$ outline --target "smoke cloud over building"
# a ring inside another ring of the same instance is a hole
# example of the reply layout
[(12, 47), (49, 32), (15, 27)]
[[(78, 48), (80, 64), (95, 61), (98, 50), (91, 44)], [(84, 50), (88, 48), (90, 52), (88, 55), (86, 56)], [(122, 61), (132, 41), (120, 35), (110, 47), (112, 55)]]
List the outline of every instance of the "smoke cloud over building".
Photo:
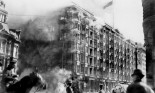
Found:
[[(32, 71), (37, 71), (42, 74), (42, 75), (48, 84), (48, 88), (46, 91), (46, 93), (65, 93), (60, 91), (64, 91), (65, 87), (64, 84), (67, 78), (68, 79), (70, 76), (71, 72), (62, 68), (62, 61), (64, 56), (66, 58), (66, 62), (69, 58), (69, 56), (71, 53), (69, 50), (65, 51), (65, 56), (64, 53), (64, 49), (63, 44), (69, 42), (67, 41), (60, 40), (61, 31), (60, 33), (59, 29), (60, 31), (59, 21), (60, 15), (63, 14), (65, 8), (62, 8), (57, 10), (49, 13), (45, 16), (39, 17), (37, 17), (32, 20), (27, 21), (27, 22), (19, 27), (22, 29), (21, 36), (21, 42), (19, 50), (19, 57), (18, 68), (17, 73), (20, 74), (27, 69), (32, 69)], [(53, 92), (55, 91), (59, 91), (60, 92)]]

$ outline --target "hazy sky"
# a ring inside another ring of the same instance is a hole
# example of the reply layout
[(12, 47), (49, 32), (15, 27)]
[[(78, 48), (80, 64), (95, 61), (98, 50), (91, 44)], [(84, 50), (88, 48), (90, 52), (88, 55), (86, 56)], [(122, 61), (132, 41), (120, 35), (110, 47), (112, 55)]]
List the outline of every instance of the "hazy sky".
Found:
[[(71, 2), (75, 2), (76, 3), (82, 7), (90, 11), (96, 15), (102, 18), (108, 23), (112, 25), (113, 25), (114, 22), (114, 27), (119, 29), (119, 31), (126, 37), (124, 38), (130, 39), (136, 42), (139, 42), (144, 43), (144, 38), (142, 24), (143, 16), (141, 0), (113, 0), (113, 6), (108, 8), (104, 10), (103, 7), (106, 3), (110, 1), (111, 0), (4, 0), (4, 1), (6, 4), (6, 9), (9, 13), (8, 20), (15, 19), (17, 23), (22, 19), (26, 19), (34, 17), (38, 15), (44, 15), (42, 14), (49, 12), (47, 11), (52, 11), (57, 9), (63, 6), (66, 6), (71, 4)], [(113, 12), (113, 8), (114, 6), (114, 14)], [(114, 21), (111, 20), (115, 19), (114, 20)]]

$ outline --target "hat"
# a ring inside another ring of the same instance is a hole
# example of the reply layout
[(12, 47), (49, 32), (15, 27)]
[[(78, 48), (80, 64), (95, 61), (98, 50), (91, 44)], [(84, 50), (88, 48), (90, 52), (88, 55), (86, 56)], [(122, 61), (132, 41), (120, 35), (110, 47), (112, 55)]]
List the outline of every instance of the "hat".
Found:
[(134, 72), (131, 76), (137, 75), (142, 78), (144, 77), (144, 76), (141, 70), (140, 69), (136, 69), (135, 71), (134, 69)]

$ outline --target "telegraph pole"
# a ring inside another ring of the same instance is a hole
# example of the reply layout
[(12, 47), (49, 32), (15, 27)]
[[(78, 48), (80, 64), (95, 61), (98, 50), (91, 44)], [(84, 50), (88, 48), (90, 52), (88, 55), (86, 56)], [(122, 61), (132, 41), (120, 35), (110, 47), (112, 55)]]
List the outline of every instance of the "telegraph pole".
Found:
[(136, 47), (135, 45), (135, 67), (137, 70), (138, 66), (138, 54), (137, 43), (135, 43)]

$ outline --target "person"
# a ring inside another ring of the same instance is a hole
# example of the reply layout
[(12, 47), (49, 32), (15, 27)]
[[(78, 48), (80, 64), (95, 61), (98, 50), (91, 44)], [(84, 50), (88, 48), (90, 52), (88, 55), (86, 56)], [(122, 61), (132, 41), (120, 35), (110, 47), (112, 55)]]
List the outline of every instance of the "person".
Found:
[(12, 84), (16, 82), (18, 79), (17, 80), (18, 76), (18, 75), (12, 73), (12, 69), (16, 68), (15, 67), (15, 63), (14, 62), (10, 62), (10, 63), (5, 70), (6, 70), (4, 76), (4, 78), (5, 86), (8, 87)]
[(116, 93), (116, 90), (114, 89), (113, 88), (111, 93)]
[(103, 86), (100, 86), (99, 93), (105, 93), (104, 89), (103, 91)]
[(131, 75), (133, 79), (133, 83), (130, 84), (127, 88), (126, 93), (154, 93), (154, 91), (147, 85), (142, 82), (142, 79), (144, 76), (141, 70), (139, 69), (134, 70), (134, 73)]
[(68, 79), (66, 82), (67, 86), (66, 91), (66, 93), (73, 93), (72, 86), (72, 81)]

